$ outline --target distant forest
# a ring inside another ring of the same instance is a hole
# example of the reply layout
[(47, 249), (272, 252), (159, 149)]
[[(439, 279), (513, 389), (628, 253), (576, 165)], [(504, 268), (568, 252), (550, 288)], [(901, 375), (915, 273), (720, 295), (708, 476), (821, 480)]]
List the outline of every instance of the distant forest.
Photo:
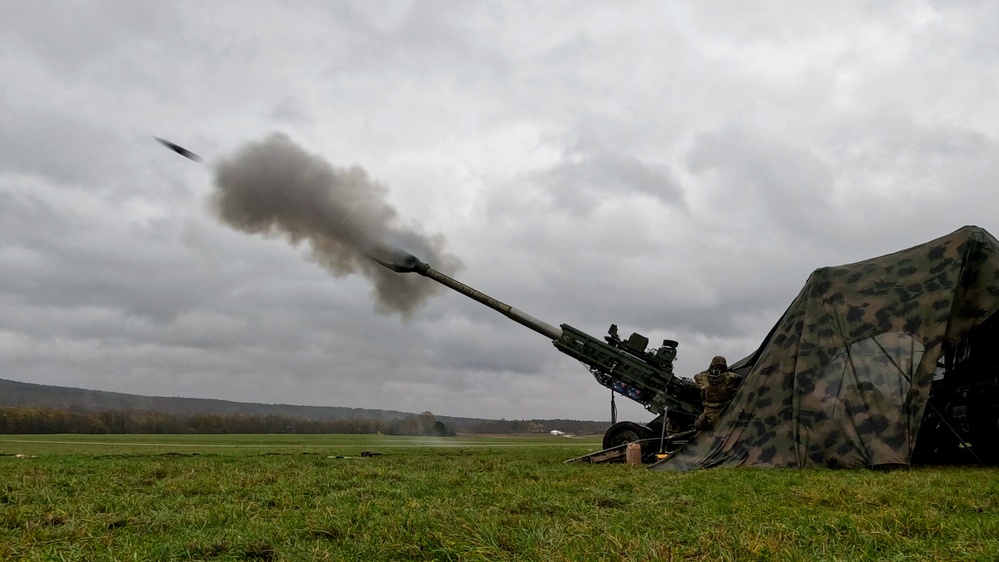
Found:
[(35, 408), (0, 408), (0, 434), (47, 434), (60, 433), (83, 434), (178, 434), (183, 433), (206, 434), (262, 434), (285, 433), (316, 434), (373, 434), (437, 436), (442, 437), (454, 436), (455, 432), (429, 412), (388, 421), (369, 419), (340, 419), (318, 420), (271, 415), (238, 415), (204, 414), (182, 417), (167, 414), (125, 410), (93, 412)]
[(260, 433), (426, 435), (449, 436), (458, 433), (500, 434), (547, 433), (553, 429), (576, 434), (603, 434), (610, 422), (555, 419), (539, 420), (495, 420), (441, 416), (426, 411), (419, 415), (395, 411), (350, 408), (241, 403), (217, 400), (168, 397), (150, 397), (26, 383), (0, 379), (0, 434), (40, 434), (63, 433), (91, 434), (112, 433), (192, 433), (215, 434)]
[(450, 437), (456, 435), (456, 431), (481, 434), (546, 433), (553, 427), (572, 434), (602, 433), (608, 424), (571, 420), (467, 420), (459, 422), (455, 426), (446, 424), (430, 412), (393, 419), (388, 421), (373, 419), (329, 419), (321, 420), (273, 415), (205, 414), (186, 416), (126, 410), (93, 412), (43, 408), (28, 408), (9, 407), (0, 409), (0, 434), (264, 434), (287, 433), (310, 434), (373, 434)]

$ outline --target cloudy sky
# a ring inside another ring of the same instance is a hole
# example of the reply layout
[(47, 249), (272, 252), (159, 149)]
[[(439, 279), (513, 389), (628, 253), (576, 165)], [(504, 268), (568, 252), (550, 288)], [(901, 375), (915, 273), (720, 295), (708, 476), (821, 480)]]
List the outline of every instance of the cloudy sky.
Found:
[[(383, 306), (362, 267), (330, 268), (308, 236), (295, 243), (274, 230), (251, 234), (219, 220), (220, 169), (269, 139), (280, 138), (322, 169), (365, 177), (363, 196), (388, 230), (434, 243), (458, 279), (552, 324), (566, 323), (600, 336), (613, 321), (622, 332), (680, 341), (676, 373), (692, 377), (717, 353), (734, 360), (753, 352), (814, 269), (890, 253), (974, 224), (996, 232), (999, 192), (999, 4), (992, 2), (728, 2), (236, 2), (1, 2), (0, 16), (0, 378), (138, 394), (391, 409), (472, 417), (608, 419), (608, 392), (544, 338), (456, 293), (443, 292), (405, 310)], [(153, 136), (171, 139), (204, 157), (199, 165), (156, 144)], [(621, 401), (622, 416), (644, 420), (652, 416)]]

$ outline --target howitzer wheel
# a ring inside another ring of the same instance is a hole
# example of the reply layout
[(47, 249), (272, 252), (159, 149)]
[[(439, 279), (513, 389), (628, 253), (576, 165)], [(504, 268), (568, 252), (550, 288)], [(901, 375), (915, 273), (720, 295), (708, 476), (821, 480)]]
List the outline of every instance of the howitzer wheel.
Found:
[(604, 433), (602, 445), (605, 450), (614, 447), (641, 440), (649, 437), (645, 428), (634, 422), (623, 421), (613, 425)]

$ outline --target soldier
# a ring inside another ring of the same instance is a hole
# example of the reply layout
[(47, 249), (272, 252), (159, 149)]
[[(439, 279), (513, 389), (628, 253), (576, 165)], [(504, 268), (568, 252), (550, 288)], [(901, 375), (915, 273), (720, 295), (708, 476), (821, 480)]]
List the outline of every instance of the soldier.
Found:
[(726, 358), (719, 356), (715, 356), (710, 363), (708, 370), (700, 372), (694, 376), (694, 381), (701, 390), (702, 401), (704, 409), (702, 413), (695, 422), (695, 428), (701, 431), (709, 429), (714, 423), (722, 411), (734, 395), (741, 381), (740, 375), (728, 369)]

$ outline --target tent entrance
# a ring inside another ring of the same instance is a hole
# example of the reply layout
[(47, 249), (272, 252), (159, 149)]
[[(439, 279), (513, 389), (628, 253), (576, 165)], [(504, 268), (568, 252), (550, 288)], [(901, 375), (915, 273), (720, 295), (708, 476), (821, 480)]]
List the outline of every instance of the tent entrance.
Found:
[(937, 372), (931, 387), (929, 402), (922, 421), (913, 454), (913, 464), (999, 464), (999, 352), (999, 312), (972, 329), (954, 348), (945, 352), (938, 364)]

